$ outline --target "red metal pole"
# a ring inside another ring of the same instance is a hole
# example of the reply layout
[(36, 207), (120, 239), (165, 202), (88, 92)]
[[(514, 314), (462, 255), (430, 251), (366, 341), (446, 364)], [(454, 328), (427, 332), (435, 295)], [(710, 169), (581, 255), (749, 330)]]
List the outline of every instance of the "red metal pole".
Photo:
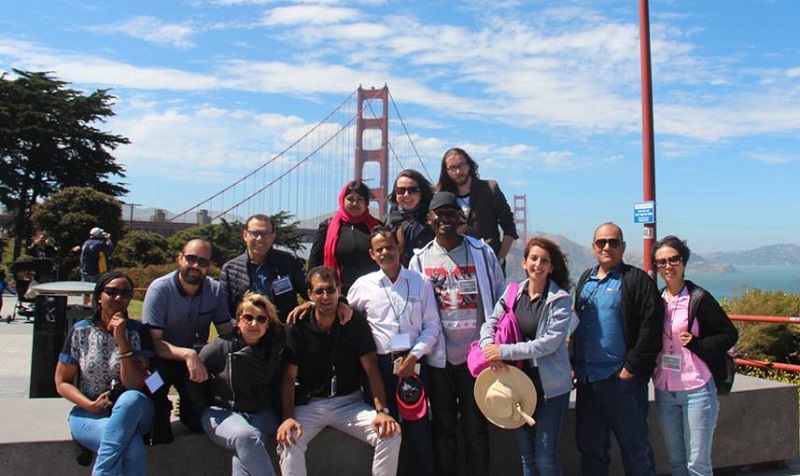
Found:
[(773, 369), (791, 372), (800, 372), (800, 365), (771, 362), (759, 361), (750, 359), (736, 358), (734, 360), (735, 365), (749, 366), (766, 369)]
[(786, 316), (788, 317), (778, 316), (764, 316), (744, 315), (740, 315), (730, 314), (729, 316), (731, 320), (735, 321), (756, 322), (784, 323), (789, 324), (800, 324), (800, 317)]
[[(648, 0), (639, 0), (641, 72), (642, 96), (642, 123), (643, 145), (643, 201), (655, 201), (656, 194), (655, 177), (654, 130), (653, 122), (652, 87), (649, 20), (649, 7)], [(643, 233), (643, 245), (644, 269), (655, 279), (655, 272), (650, 259), (656, 235), (656, 222), (649, 224), (644, 224)], [(657, 217), (657, 208), (655, 216)]]

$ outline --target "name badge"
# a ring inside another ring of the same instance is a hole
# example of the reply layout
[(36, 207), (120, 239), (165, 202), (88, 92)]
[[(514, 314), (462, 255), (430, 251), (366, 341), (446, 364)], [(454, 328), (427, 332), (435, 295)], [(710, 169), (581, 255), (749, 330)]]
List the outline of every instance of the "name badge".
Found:
[(661, 368), (670, 371), (681, 371), (681, 356), (677, 355), (667, 354), (662, 354)]
[(458, 287), (459, 293), (464, 294), (477, 294), (478, 292), (477, 282), (476, 278), (469, 278), (458, 281)]
[(289, 278), (285, 276), (274, 281), (272, 287), (273, 296), (277, 296), (289, 292), (293, 290), (292, 284)]
[(147, 387), (151, 394), (153, 394), (162, 387), (164, 383), (158, 371), (154, 371), (145, 379), (145, 383)]
[(406, 333), (407, 334), (398, 334), (392, 335), (390, 343), (392, 351), (404, 351), (410, 349), (411, 347), (410, 335)]

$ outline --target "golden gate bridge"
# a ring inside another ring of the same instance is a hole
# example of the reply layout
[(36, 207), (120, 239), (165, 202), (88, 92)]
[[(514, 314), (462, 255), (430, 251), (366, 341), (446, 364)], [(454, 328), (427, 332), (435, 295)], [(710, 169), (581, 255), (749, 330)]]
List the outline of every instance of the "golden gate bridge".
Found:
[[(387, 212), (388, 204), (387, 196), (391, 190), (394, 178), (399, 171), (408, 168), (418, 169), (435, 185), (440, 169), (440, 156), (423, 159), (414, 143), (419, 137), (410, 132), (385, 84), (381, 89), (359, 87), (322, 119), (307, 130), (296, 132), (285, 141), (290, 144), (226, 187), (210, 195), (174, 216), (163, 215), (155, 221), (165, 221), (176, 225), (186, 223), (201, 224), (240, 221), (255, 213), (275, 214), (282, 211), (288, 212), (301, 222), (300, 228), (304, 235), (336, 210), (338, 193), (346, 182), (357, 178), (363, 181), (372, 189), (373, 199), (371, 206), (373, 215), (382, 216)], [(516, 195), (511, 205), (523, 237), (527, 229), (525, 195)]]

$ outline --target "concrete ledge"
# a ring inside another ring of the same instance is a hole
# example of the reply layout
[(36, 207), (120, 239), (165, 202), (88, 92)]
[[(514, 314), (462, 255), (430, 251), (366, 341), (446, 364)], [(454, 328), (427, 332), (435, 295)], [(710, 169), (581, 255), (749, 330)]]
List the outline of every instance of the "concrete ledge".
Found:
[[(800, 437), (798, 430), (798, 395), (796, 386), (738, 375), (733, 394), (721, 398), (720, 415), (713, 450), (715, 468), (748, 466), (793, 459), (799, 455)], [(0, 431), (0, 474), (33, 476), (70, 475), (89, 475), (91, 470), (76, 463), (78, 448), (71, 440), (65, 418), (71, 405), (63, 399), (4, 399), (4, 424)], [(178, 434), (174, 444), (148, 448), (148, 466), (150, 475), (201, 474), (230, 474), (231, 453), (213, 443), (203, 434)], [(308, 454), (309, 474), (358, 476), (370, 474), (372, 448), (350, 437), (327, 428), (310, 445)], [(514, 433), (491, 426), (490, 434), (494, 475), (520, 474), (521, 470)], [(575, 447), (574, 411), (571, 407), (560, 444), (560, 459), (565, 475), (579, 475), (579, 456)], [(668, 473), (667, 459), (655, 413), (651, 411), (649, 420), (658, 473)], [(618, 450), (612, 447), (612, 474), (622, 474)], [(175, 424), (176, 434), (182, 426)]]

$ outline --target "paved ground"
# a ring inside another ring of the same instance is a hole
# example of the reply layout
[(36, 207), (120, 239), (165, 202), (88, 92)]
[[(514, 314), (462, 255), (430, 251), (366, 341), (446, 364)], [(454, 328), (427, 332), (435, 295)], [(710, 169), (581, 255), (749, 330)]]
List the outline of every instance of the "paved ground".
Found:
[[(29, 392), (32, 344), (33, 338), (33, 324), (21, 317), (10, 323), (0, 322), (0, 406), (2, 406), (3, 423), (0, 427), (0, 444), (15, 442), (61, 441), (70, 439), (66, 417), (72, 405), (63, 398), (28, 398)], [(725, 472), (719, 474), (743, 474), (755, 476), (781, 476), (800, 475), (800, 457), (787, 462), (786, 466), (781, 468), (743, 468), (734, 472)], [(3, 297), (4, 303), (0, 315), (4, 318), (12, 311), (15, 301), (13, 297)], [(69, 299), (70, 304), (79, 304), (81, 297)]]

